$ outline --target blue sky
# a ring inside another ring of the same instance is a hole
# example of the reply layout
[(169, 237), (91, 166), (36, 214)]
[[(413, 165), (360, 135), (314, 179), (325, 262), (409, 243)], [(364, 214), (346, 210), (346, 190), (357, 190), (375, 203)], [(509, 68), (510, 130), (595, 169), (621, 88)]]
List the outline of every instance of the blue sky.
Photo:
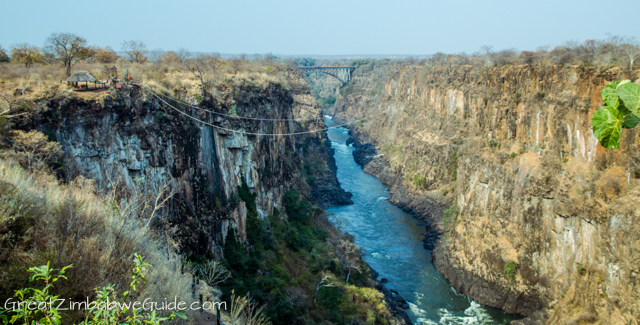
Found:
[(595, 1), (591, 0), (556, 0), (512, 1), (465, 0), (415, 1), (407, 0), (385, 1), (376, 0), (274, 1), (235, 0), (231, 1), (194, 0), (170, 1), (104, 0), (98, 1), (0, 0), (0, 43), (6, 48), (13, 44), (24, 42), (40, 46), (51, 32), (72, 32), (87, 38), (90, 43), (119, 50), (123, 40), (139, 39), (145, 42), (149, 49), (161, 48), (165, 50), (183, 48), (198, 52), (249, 53), (342, 55), (351, 54), (401, 54), (418, 55), (438, 52), (453, 53), (478, 51), (482, 45), (491, 45), (496, 50), (511, 48), (519, 50), (533, 50), (542, 45), (559, 45), (569, 40), (604, 39), (608, 34), (640, 37), (640, 0)]

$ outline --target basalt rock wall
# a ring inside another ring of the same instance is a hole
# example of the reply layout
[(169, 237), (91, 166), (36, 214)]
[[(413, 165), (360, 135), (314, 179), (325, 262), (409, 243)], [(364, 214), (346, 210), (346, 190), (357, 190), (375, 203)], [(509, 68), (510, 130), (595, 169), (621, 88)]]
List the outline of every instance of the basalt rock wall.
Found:
[[(95, 180), (100, 190), (121, 192), (142, 191), (155, 196), (165, 190), (175, 193), (153, 222), (160, 226), (164, 222), (175, 230), (183, 250), (200, 253), (215, 250), (232, 231), (240, 240), (246, 240), (247, 205), (238, 197), (238, 187), (245, 183), (255, 195), (258, 218), (264, 218), (276, 208), (282, 210), (285, 191), (295, 187), (300, 189), (311, 198), (310, 190), (317, 192), (316, 196), (324, 198), (321, 203), (331, 204), (348, 195), (340, 187), (334, 174), (327, 168), (323, 175), (326, 179), (324, 189), (317, 190), (307, 185), (298, 167), (305, 158), (297, 146), (300, 140), (291, 135), (258, 135), (263, 134), (284, 134), (312, 129), (310, 125), (302, 126), (296, 121), (265, 121), (234, 118), (208, 113), (187, 107), (181, 103), (199, 104), (193, 100), (158, 97), (134, 84), (92, 101), (76, 98), (54, 99), (44, 103), (49, 109), (30, 125), (44, 132), (61, 143), (64, 151), (64, 178), (71, 179), (81, 176)], [(294, 119), (301, 111), (302, 99), (311, 95), (290, 90), (276, 83), (252, 87), (234, 87), (229, 91), (236, 115), (258, 117), (266, 119)], [(325, 132), (310, 133), (304, 141), (327, 164), (329, 154), (322, 140)], [(218, 103), (206, 99), (200, 106), (225, 113)], [(323, 191), (336, 194), (327, 198)], [(320, 125), (313, 125), (321, 129), (324, 125), (320, 119)]]
[[(441, 236), (434, 253), (436, 268), (450, 280), (454, 288), (483, 304), (500, 308), (508, 312), (535, 316), (529, 320), (547, 320), (549, 324), (587, 322), (637, 325), (640, 312), (638, 281), (640, 250), (640, 213), (638, 209), (640, 190), (638, 145), (640, 138), (638, 130), (624, 130), (620, 150), (606, 150), (599, 145), (590, 128), (591, 115), (603, 104), (599, 92), (610, 80), (638, 79), (637, 71), (603, 70), (591, 67), (550, 67), (516, 66), (489, 68), (465, 66), (430, 66), (375, 63), (361, 66), (354, 73), (352, 83), (342, 89), (334, 108), (335, 113), (366, 118), (353, 126), (352, 133), (361, 142), (373, 143), (377, 149), (364, 169), (391, 185), (394, 201), (419, 212)], [(509, 261), (517, 264), (514, 278), (507, 273)]]

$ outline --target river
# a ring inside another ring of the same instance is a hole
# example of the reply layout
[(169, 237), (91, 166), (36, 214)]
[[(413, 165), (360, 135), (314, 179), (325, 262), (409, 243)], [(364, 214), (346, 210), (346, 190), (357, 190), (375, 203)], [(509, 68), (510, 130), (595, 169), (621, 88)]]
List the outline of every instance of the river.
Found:
[[(383, 277), (388, 279), (387, 287), (398, 291), (401, 296), (406, 299), (410, 306), (408, 313), (416, 324), (506, 324), (521, 317), (506, 314), (500, 310), (483, 306), (456, 292), (449, 283), (435, 268), (431, 261), (431, 251), (424, 249), (421, 240), (424, 235), (425, 227), (420, 225), (418, 220), (388, 202), (389, 193), (380, 180), (363, 172), (362, 168), (355, 162), (352, 155), (353, 147), (345, 145), (349, 136), (347, 128), (330, 128), (327, 133), (335, 152), (338, 179), (344, 189), (353, 193), (353, 205), (332, 207), (328, 209), (332, 220), (339, 218), (345, 221), (344, 230), (355, 236), (355, 243), (363, 249), (365, 261)], [(327, 126), (337, 125), (329, 118), (324, 118)]]

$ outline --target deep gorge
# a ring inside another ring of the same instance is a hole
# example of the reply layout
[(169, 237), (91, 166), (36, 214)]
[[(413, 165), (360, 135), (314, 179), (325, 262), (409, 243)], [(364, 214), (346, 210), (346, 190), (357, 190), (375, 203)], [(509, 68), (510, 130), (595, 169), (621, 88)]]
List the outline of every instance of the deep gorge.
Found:
[[(616, 69), (600, 70), (596, 68), (522, 65), (496, 68), (427, 66), (375, 61), (356, 68), (352, 83), (340, 89), (332, 114), (362, 117), (351, 129), (357, 149), (354, 155), (365, 164), (364, 171), (377, 177), (390, 186), (390, 201), (412, 212), (428, 224), (427, 230), (440, 236), (433, 252), (433, 263), (455, 289), (482, 304), (530, 317), (515, 323), (594, 323), (637, 324), (639, 312), (637, 282), (638, 266), (633, 262), (638, 256), (638, 213), (634, 207), (639, 189), (636, 174), (639, 136), (635, 130), (624, 133), (620, 150), (604, 150), (590, 131), (590, 116), (601, 104), (600, 91), (610, 80), (637, 79), (637, 74)], [(516, 270), (511, 278), (506, 276), (509, 265)], [(348, 119), (337, 117), (339, 123)]]
[[(275, 324), (339, 323), (403, 324), (411, 314), (414, 321), (449, 323), (576, 324), (637, 324), (640, 295), (637, 284), (640, 235), (635, 205), (640, 191), (637, 130), (625, 130), (619, 150), (603, 150), (590, 130), (590, 115), (601, 106), (600, 91), (611, 79), (638, 79), (636, 72), (580, 66), (508, 66), (489, 68), (466, 66), (427, 66), (411, 62), (376, 60), (359, 63), (350, 83), (342, 86), (323, 80), (304, 81), (302, 73), (283, 67), (228, 75), (200, 90), (194, 77), (171, 91), (148, 79), (149, 88), (168, 98), (166, 104), (138, 84), (108, 91), (87, 99), (55, 86), (42, 93), (14, 94), (21, 110), (31, 115), (14, 120), (3, 136), (2, 169), (20, 174), (31, 169), (31, 158), (13, 132), (37, 131), (60, 145), (62, 155), (34, 176), (52, 170), (58, 180), (42, 175), (48, 187), (85, 192), (92, 197), (56, 203), (42, 195), (28, 200), (44, 202), (63, 220), (75, 210), (90, 213), (82, 204), (104, 205), (104, 214), (120, 209), (138, 195), (167, 198), (167, 202), (129, 227), (153, 230), (154, 234), (103, 250), (91, 249), (99, 240), (77, 229), (78, 237), (68, 249), (50, 250), (47, 245), (60, 247), (60, 239), (47, 236), (44, 215), (30, 212), (15, 220), (19, 235), (9, 237), (13, 250), (3, 247), (0, 263), (12, 272), (1, 275), (4, 296), (29, 282), (18, 270), (55, 256), (60, 263), (98, 265), (106, 258), (87, 254), (97, 251), (119, 261), (117, 268), (94, 272), (74, 294), (91, 294), (93, 286), (124, 278), (125, 262), (136, 249), (150, 255), (163, 273), (154, 274), (145, 294), (185, 294), (194, 299), (230, 299), (232, 293), (251, 293)], [(218, 287), (208, 286), (194, 269), (210, 261), (225, 261), (233, 276)], [(364, 179), (354, 161), (387, 186), (389, 193), (367, 202), (362, 196), (386, 190), (374, 181), (369, 194), (352, 181)], [(389, 242), (402, 255), (393, 268), (375, 259), (395, 260), (372, 241)], [(392, 233), (376, 228), (374, 217), (387, 213), (394, 218), (382, 221), (408, 225)], [(0, 195), (10, 197), (37, 189), (18, 190), (14, 178), (1, 182)], [(423, 282), (414, 290), (409, 274), (425, 274), (437, 284), (437, 295)], [(352, 171), (348, 187), (356, 196), (342, 189), (338, 177), (344, 168)], [(334, 115), (333, 120), (349, 128), (324, 130), (334, 122), (323, 120), (325, 114)], [(336, 222), (335, 216), (346, 219), (362, 226), (350, 229)], [(421, 294), (442, 298), (430, 306)], [(217, 116), (196, 108), (200, 107), (226, 114)], [(77, 282), (86, 270), (69, 276)], [(335, 285), (318, 287), (327, 278)], [(114, 193), (112, 202), (105, 199), (105, 193)], [(336, 164), (336, 150), (340, 150), (341, 163)], [(355, 160), (345, 164), (345, 154)]]

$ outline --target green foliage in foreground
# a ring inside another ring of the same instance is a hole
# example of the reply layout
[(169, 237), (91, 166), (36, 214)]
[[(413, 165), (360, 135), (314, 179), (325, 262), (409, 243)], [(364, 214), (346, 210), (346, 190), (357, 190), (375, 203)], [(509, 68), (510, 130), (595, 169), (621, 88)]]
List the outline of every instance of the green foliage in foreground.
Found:
[[(274, 324), (289, 324), (299, 317), (313, 318), (318, 317), (329, 320), (336, 324), (347, 324), (352, 317), (357, 317), (357, 309), (366, 307), (348, 299), (357, 293), (369, 288), (347, 286), (335, 279), (337, 287), (325, 288), (319, 291), (317, 305), (312, 305), (308, 298), (313, 296), (317, 279), (328, 272), (341, 274), (335, 259), (331, 255), (332, 247), (328, 244), (329, 233), (315, 224), (316, 209), (307, 201), (302, 199), (299, 192), (293, 189), (286, 192), (284, 205), (288, 218), (284, 219), (277, 209), (273, 214), (263, 220), (258, 217), (255, 207), (255, 196), (244, 183), (238, 187), (238, 196), (247, 204), (247, 243), (242, 243), (231, 233), (223, 249), (225, 260), (233, 276), (221, 285), (224, 300), (230, 299), (232, 292), (240, 295), (251, 294), (258, 304), (267, 306), (264, 312)], [(361, 286), (366, 285), (368, 279), (367, 272), (353, 272), (349, 282)], [(380, 296), (367, 303), (371, 305), (378, 305), (383, 301)], [(300, 292), (299, 298), (291, 299), (291, 292)]]
[(517, 271), (518, 265), (515, 261), (509, 261), (505, 264), (504, 269), (504, 271), (503, 272), (505, 277), (509, 280), (510, 280), (514, 279)]
[[(132, 308), (133, 301), (129, 298), (130, 293), (137, 290), (137, 285), (145, 282), (144, 272), (151, 266), (143, 261), (142, 256), (135, 253), (130, 290), (118, 295), (112, 284), (101, 288), (95, 288), (96, 296), (95, 304), (89, 304), (85, 320), (80, 324), (85, 325), (128, 324), (159, 324), (165, 321), (170, 321), (177, 316), (187, 319), (184, 315), (177, 312), (161, 318), (155, 311), (149, 312), (138, 309)], [(58, 325), (64, 322), (63, 318), (56, 306), (56, 302), (59, 297), (54, 295), (49, 291), (53, 288), (54, 283), (62, 279), (67, 279), (64, 272), (73, 265), (66, 266), (59, 270), (50, 268), (50, 262), (46, 265), (29, 268), (28, 272), (32, 273), (29, 279), (30, 282), (37, 281), (43, 281), (45, 286), (41, 289), (33, 288), (26, 288), (15, 291), (15, 302), (25, 302), (9, 310), (0, 310), (0, 320), (4, 324), (35, 324)]]
[(613, 81), (606, 86), (601, 93), (605, 106), (597, 110), (593, 115), (591, 122), (594, 134), (604, 148), (608, 149), (613, 148), (619, 148), (622, 130), (624, 128), (630, 129), (635, 127), (640, 120), (637, 116), (640, 116), (640, 86), (627, 80), (622, 81)]

